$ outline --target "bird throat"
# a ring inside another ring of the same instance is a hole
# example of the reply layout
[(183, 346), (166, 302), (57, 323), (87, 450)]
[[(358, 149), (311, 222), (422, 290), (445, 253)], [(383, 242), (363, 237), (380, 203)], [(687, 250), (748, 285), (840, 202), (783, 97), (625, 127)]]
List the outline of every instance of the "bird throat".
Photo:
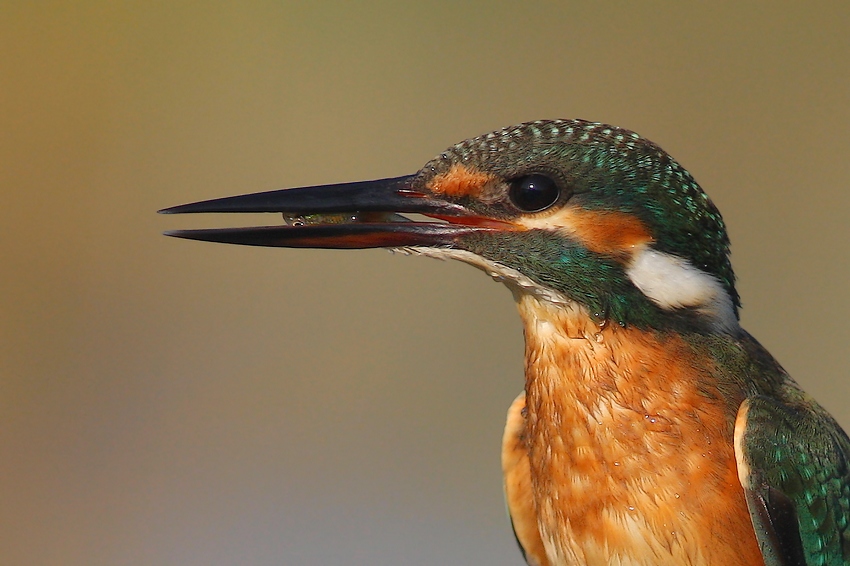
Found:
[(742, 489), (737, 479), (728, 401), (722, 396), (710, 372), (714, 362), (699, 357), (682, 336), (600, 322), (579, 305), (567, 307), (528, 294), (517, 296), (526, 339), (526, 393), (523, 428), (520, 438), (527, 451), (531, 492), (541, 540), (550, 564), (763, 564), (752, 529)]

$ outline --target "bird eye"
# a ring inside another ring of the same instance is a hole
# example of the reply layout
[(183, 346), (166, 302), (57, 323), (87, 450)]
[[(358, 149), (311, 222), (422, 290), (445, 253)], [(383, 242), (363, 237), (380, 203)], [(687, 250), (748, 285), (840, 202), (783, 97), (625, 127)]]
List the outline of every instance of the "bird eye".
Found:
[(540, 211), (550, 206), (558, 200), (560, 193), (560, 189), (557, 183), (550, 177), (540, 174), (531, 174), (510, 180), (509, 197), (512, 203), (520, 210), (526, 212), (535, 212)]

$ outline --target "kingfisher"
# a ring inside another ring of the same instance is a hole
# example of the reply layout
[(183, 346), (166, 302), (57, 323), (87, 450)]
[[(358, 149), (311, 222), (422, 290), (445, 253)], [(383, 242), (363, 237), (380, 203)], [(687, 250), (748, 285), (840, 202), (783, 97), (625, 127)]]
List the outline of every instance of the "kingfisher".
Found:
[(837, 423), (739, 323), (740, 302), (729, 257), (729, 239), (719, 211), (690, 174), (656, 144), (629, 130), (585, 120), (543, 120), (520, 124), (456, 143), (412, 175), (369, 181), (278, 190), (211, 200), (164, 209), (165, 213), (282, 212), (285, 221), (270, 226), (170, 231), (169, 236), (222, 243), (299, 248), (387, 248), (430, 257), (456, 259), (481, 269), (511, 289), (523, 324), (525, 343), (525, 385), (509, 409), (501, 447), (505, 497), (515, 536), (529, 566), (604, 565), (751, 565), (782, 566), (850, 565), (850, 439)]

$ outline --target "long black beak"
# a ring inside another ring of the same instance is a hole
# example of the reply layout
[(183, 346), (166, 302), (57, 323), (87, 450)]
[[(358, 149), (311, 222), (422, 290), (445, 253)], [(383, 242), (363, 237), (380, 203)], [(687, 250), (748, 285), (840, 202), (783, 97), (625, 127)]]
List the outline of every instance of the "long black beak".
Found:
[[(410, 188), (415, 175), (379, 180), (287, 189), (209, 200), (160, 210), (163, 214), (276, 212), (283, 214), (286, 225), (234, 228), (167, 231), (166, 235), (181, 238), (214, 242), (261, 246), (323, 248), (363, 248), (420, 246), (433, 247), (451, 247), (459, 237), (477, 231), (498, 229), (499, 221), (478, 217), (462, 206)], [(398, 213), (417, 213), (441, 219), (445, 222), (414, 222)]]

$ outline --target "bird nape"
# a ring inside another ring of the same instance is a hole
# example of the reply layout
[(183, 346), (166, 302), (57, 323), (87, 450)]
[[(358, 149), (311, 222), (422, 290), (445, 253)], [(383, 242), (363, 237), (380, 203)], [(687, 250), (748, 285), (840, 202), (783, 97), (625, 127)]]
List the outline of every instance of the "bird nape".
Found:
[[(576, 119), (527, 122), (467, 140), (450, 147), (412, 175), (371, 181), (280, 190), (218, 199), (164, 209), (164, 213), (275, 212), (284, 214), (282, 226), (172, 231), (167, 235), (196, 240), (262, 246), (324, 248), (389, 248), (470, 263), (504, 282), (513, 292), (525, 329), (525, 388), (509, 409), (502, 449), (505, 494), (516, 537), (528, 565), (545, 566), (609, 564), (684, 565), (850, 565), (850, 440), (834, 419), (798, 386), (762, 346), (738, 325), (739, 300), (729, 257), (729, 242), (721, 215), (690, 174), (658, 146), (628, 130)], [(404, 214), (424, 215), (428, 221), (411, 220)]]

